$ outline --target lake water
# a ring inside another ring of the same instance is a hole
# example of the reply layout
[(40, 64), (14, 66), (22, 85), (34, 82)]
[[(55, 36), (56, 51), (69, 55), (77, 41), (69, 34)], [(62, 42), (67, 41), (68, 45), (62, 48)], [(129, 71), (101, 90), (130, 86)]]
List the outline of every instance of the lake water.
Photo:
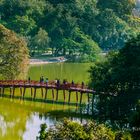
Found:
[[(16, 97), (18, 98), (11, 99), (8, 97), (1, 97), (0, 100), (0, 140), (35, 140), (39, 130), (40, 130), (40, 124), (45, 123), (50, 127), (52, 125), (57, 123), (65, 117), (69, 118), (70, 119), (80, 121), (84, 121), (83, 117), (79, 114), (79, 107), (74, 104), (75, 100), (74, 96), (71, 101), (73, 104), (68, 105), (67, 103), (64, 104), (62, 95), (61, 97), (60, 95), (58, 102), (53, 102), (51, 96), (52, 95), (48, 96), (48, 101), (44, 102), (42, 102), (39, 100), (32, 101), (28, 100), (20, 100), (19, 95), (19, 91), (16, 91)], [(61, 80), (66, 79), (69, 81), (75, 80), (74, 81), (79, 83), (83, 81), (87, 84), (89, 76), (87, 72), (91, 64), (59, 63), (56, 64), (51, 64), (35, 66), (31, 66), (29, 70), (29, 74), (28, 74), (31, 78), (33, 80), (39, 80), (40, 76), (44, 75), (42, 76), (49, 78), (49, 80), (55, 80), (53, 79), (58, 78)], [(85, 94), (83, 101), (85, 104), (87, 100), (87, 99)], [(42, 98), (39, 96), (40, 92), (41, 91), (38, 91), (38, 94), (37, 99)], [(28, 97), (29, 92), (28, 89), (26, 93)], [(10, 91), (6, 91), (8, 96)]]

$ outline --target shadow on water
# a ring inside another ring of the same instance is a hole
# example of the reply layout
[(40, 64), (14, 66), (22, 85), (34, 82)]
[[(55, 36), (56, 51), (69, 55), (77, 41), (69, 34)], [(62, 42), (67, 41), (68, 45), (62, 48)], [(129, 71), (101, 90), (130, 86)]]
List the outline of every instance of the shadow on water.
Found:
[(12, 97), (9, 95), (2, 95), (1, 98), (4, 97), (4, 98), (15, 99), (19, 99), (24, 101), (28, 101), (42, 103), (55, 104), (53, 103), (60, 105), (64, 105), (62, 104), (73, 106), (83, 106), (83, 104), (71, 102), (61, 101), (57, 100), (43, 99), (39, 98), (33, 99), (35, 98), (27, 97), (21, 98), (20, 96), (16, 96)]

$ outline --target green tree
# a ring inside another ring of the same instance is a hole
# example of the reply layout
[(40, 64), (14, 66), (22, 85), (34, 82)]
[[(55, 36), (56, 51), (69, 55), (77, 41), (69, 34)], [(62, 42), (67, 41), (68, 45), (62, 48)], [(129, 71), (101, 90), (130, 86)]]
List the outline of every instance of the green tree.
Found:
[(40, 28), (38, 32), (32, 39), (32, 45), (31, 43), (32, 50), (30, 51), (38, 51), (38, 53), (41, 52), (42, 53), (46, 51), (49, 46), (50, 39), (48, 35), (48, 34), (44, 29)]
[(14, 79), (23, 76), (25, 76), (27, 68), (28, 62), (28, 51), (26, 42), (21, 38), (19, 37), (13, 32), (5, 28), (4, 26), (0, 25), (0, 72), (1, 76), (5, 79)]
[(18, 16), (14, 17), (13, 21), (11, 18), (9, 22), (10, 24), (8, 26), (9, 28), (15, 30), (15, 32), (20, 34), (21, 35), (26, 36), (32, 33), (36, 28), (36, 22), (31, 18), (26, 15), (27, 16)]
[(140, 53), (140, 35), (136, 36), (138, 37), (132, 39), (126, 43), (125, 47), (124, 47), (117, 53), (111, 53), (108, 57), (106, 61), (95, 65), (92, 67), (90, 72), (91, 72), (92, 81), (96, 87), (96, 88), (101, 87), (99, 88), (103, 88), (103, 85), (109, 91), (114, 90), (117, 92), (122, 89), (126, 91), (126, 90), (135, 89), (140, 83), (140, 78), (139, 74), (140, 70), (140, 58), (138, 54)]
[[(131, 140), (131, 135), (128, 133), (119, 131), (114, 132), (108, 127), (102, 124), (98, 124), (94, 122), (91, 121), (85, 124), (81, 124), (77, 122), (69, 121), (71, 120), (64, 119), (64, 121), (62, 123), (58, 124), (52, 128), (49, 128), (44, 134), (44, 130), (46, 129), (42, 129), (42, 125), (43, 127), (44, 125), (45, 124), (41, 125), (41, 131), (38, 132), (40, 133), (39, 140), (59, 140), (57, 139), (64, 140), (121, 140)], [(45, 139), (44, 137), (45, 135)]]
[(134, 139), (138, 140), (138, 139), (140, 136), (140, 102), (139, 100), (136, 106), (136, 109), (132, 112), (129, 119), (130, 127), (132, 130), (132, 134)]
[[(103, 62), (96, 63), (95, 65), (91, 67), (90, 72), (91, 76), (91, 87), (94, 87), (95, 90), (100, 93), (101, 91), (105, 93), (103, 94), (105, 95), (99, 94), (98, 101), (98, 105), (97, 107), (99, 111), (98, 113), (99, 113), (101, 117), (108, 116), (111, 120), (118, 119), (120, 118), (120, 124), (122, 128), (123, 124), (124, 123), (128, 123), (128, 117), (131, 110), (135, 109), (135, 106), (138, 101), (140, 97), (139, 92), (140, 78), (139, 74), (140, 70), (140, 55), (139, 57), (140, 49), (140, 35), (137, 36), (137, 37), (130, 40), (126, 43), (125, 47), (124, 47), (117, 52), (110, 53), (107, 57)], [(112, 93), (112, 96), (109, 94)]]
[(122, 0), (124, 1), (120, 0), (115, 1), (117, 0), (105, 0), (107, 1), (102, 0), (98, 0), (98, 5), (101, 9), (110, 8), (108, 9), (113, 9), (113, 10), (118, 16), (122, 17), (126, 14), (130, 15), (131, 13), (132, 15), (132, 11), (135, 6), (136, 3), (135, 0)]
[[(97, 124), (94, 122), (90, 122), (84, 125), (80, 124), (77, 122), (73, 122), (65, 119), (63, 123), (59, 124), (57, 124), (54, 128), (50, 128), (50, 129), (46, 131), (46, 140), (55, 140), (59, 139), (76, 140), (91, 140), (95, 139), (106, 140), (110, 140), (114, 139), (115, 135), (111, 129), (102, 124)], [(39, 135), (42, 136), (42, 134)], [(44, 135), (44, 130), (43, 133)], [(40, 140), (42, 140), (41, 138)]]

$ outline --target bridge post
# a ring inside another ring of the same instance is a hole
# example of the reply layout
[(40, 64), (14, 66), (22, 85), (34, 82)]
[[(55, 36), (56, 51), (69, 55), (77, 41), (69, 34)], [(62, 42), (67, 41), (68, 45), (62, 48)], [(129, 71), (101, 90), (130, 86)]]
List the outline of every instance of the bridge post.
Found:
[(88, 94), (88, 105), (87, 110), (87, 114), (89, 114), (90, 109), (89, 111), (90, 107), (90, 93), (86, 93)]
[(54, 101), (54, 89), (52, 87), (52, 97)]
[(21, 97), (22, 99), (22, 87), (20, 87), (20, 91)]
[(2, 97), (4, 94), (4, 87), (0, 87), (0, 93)]
[(10, 99), (12, 96), (12, 87), (10, 87)]
[(47, 98), (47, 93), (48, 89), (46, 87), (45, 89), (45, 101)]
[(25, 86), (23, 92), (23, 100), (25, 95), (26, 90)]
[(15, 94), (15, 87), (13, 87), (13, 98)]
[(34, 88), (34, 100), (36, 97), (36, 88)]
[(33, 95), (33, 90), (31, 86), (31, 99)]
[(71, 94), (71, 90), (69, 90), (69, 96), (68, 103), (70, 103)]
[(58, 92), (59, 92), (57, 88), (56, 90), (56, 102), (58, 99)]
[(76, 101), (78, 104), (78, 91), (76, 91)]
[(65, 90), (63, 90), (64, 102), (66, 99)]
[(92, 115), (93, 115), (94, 103), (94, 94), (92, 92)]
[(4, 94), (5, 88), (3, 86), (2, 91), (2, 96), (4, 96)]
[(41, 93), (43, 99), (43, 88), (41, 86)]
[(80, 106), (82, 102), (82, 100), (83, 92), (80, 92), (81, 96), (80, 94)]
[(2, 97), (2, 88), (0, 86), (0, 94)]

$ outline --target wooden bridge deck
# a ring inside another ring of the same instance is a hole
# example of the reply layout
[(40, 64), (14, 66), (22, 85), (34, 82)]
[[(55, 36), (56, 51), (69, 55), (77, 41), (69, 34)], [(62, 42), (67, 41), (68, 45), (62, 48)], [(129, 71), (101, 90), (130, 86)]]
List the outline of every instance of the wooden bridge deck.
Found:
[[(64, 83), (55, 83), (55, 81), (50, 81), (46, 83), (44, 82), (35, 81), (21, 80), (0, 80), (0, 95), (1, 97), (4, 96), (5, 93), (5, 89), (10, 89), (10, 96), (11, 98), (14, 97), (15, 93), (15, 89), (19, 89), (20, 93), (20, 99), (24, 99), (26, 93), (26, 89), (31, 89), (27, 91), (30, 92), (31, 98), (32, 100), (37, 98), (36, 97), (37, 89), (40, 89), (41, 91), (40, 95), (41, 94), (43, 101), (46, 101), (47, 99), (47, 95), (50, 94), (51, 94), (53, 101), (57, 101), (59, 96), (59, 91), (62, 91), (64, 100), (65, 103), (66, 101), (66, 95), (68, 98), (68, 103), (72, 102), (71, 101), (71, 94), (73, 91), (72, 99), (75, 94), (76, 100), (76, 104), (80, 104), (81, 106), (82, 102), (83, 94), (85, 94), (87, 95), (88, 105), (88, 111), (89, 109), (89, 105), (90, 101), (92, 105), (92, 109), (93, 111), (94, 103), (94, 99), (95, 95), (100, 95), (98, 94), (113, 96), (117, 96), (117, 94), (112, 93), (98, 92), (94, 91), (96, 90), (90, 89), (85, 85), (79, 84), (73, 84), (68, 82)], [(52, 91), (48, 93), (48, 90)]]
[(86, 93), (95, 93), (95, 91), (91, 89), (90, 90), (87, 86), (83, 86), (80, 84), (73, 84), (69, 83), (61, 84), (57, 85), (59, 84), (55, 83), (55, 81), (49, 81), (48, 83), (36, 81), (30, 81), (30, 82), (26, 80), (0, 80), (0, 88), (9, 88), (7, 87), (11, 88), (9, 87), (18, 88), (22, 87), (25, 88), (43, 88), (52, 89), (63, 90), (76, 91)]
[[(59, 84), (54, 81), (49, 81), (48, 83), (36, 81), (18, 80), (0, 80), (0, 94), (1, 96), (4, 95), (4, 90), (7, 88), (11, 89), (10, 90), (10, 96), (13, 97), (14, 97), (16, 87), (17, 88), (21, 89), (20, 90), (21, 97), (24, 98), (26, 89), (29, 88), (31, 89), (31, 98), (35, 99), (36, 97), (36, 91), (37, 89), (41, 89), (42, 99), (44, 93), (43, 89), (45, 89), (45, 97), (43, 98), (47, 99), (47, 91), (50, 90), (52, 91), (52, 97), (54, 101), (54, 91), (56, 91), (56, 100), (58, 100), (59, 93), (58, 95), (59, 90), (63, 90), (64, 102), (66, 98), (66, 92), (64, 91), (68, 91), (69, 93), (68, 98), (68, 102), (70, 102), (71, 96), (71, 92), (75, 92), (76, 94), (76, 100), (78, 104), (78, 91), (80, 94), (80, 105), (82, 102), (82, 97), (83, 93), (87, 94), (88, 96), (88, 102), (89, 100), (89, 94), (93, 94), (97, 93), (93, 90), (88, 88), (87, 86), (79, 84), (72, 84), (67, 82), (65, 83)], [(33, 91), (34, 88), (34, 93)]]

